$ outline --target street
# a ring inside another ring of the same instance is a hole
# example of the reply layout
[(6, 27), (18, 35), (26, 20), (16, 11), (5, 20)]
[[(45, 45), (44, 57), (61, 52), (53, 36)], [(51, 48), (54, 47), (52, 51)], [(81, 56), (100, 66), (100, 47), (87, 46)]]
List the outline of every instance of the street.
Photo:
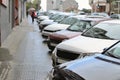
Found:
[[(47, 75), (47, 74), (50, 70), (52, 68), (51, 63), (51, 57), (48, 53), (49, 50), (48, 49), (45, 43), (41, 42), (44, 40), (41, 36), (41, 34), (38, 29), (37, 23), (35, 21), (33, 25), (31, 22), (31, 18), (32, 17), (28, 16), (28, 22), (29, 24), (30, 26), (26, 27), (25, 25), (28, 25), (28, 24), (26, 24), (25, 23), (23, 27), (22, 25), (21, 33), (23, 37), (16, 47), (17, 47), (15, 52), (15, 54), (12, 54), (14, 58), (11, 62), (12, 66), (10, 67), (12, 67), (7, 77), (7, 80), (44, 80)], [(14, 35), (13, 37), (15, 37)], [(16, 40), (17, 42), (17, 39)], [(12, 49), (11, 50), (12, 52)]]

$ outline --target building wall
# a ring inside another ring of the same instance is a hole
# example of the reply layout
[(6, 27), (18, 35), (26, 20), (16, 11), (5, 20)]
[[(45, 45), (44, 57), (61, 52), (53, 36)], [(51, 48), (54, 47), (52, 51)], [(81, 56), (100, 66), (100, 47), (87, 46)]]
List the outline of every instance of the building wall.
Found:
[(52, 10), (53, 8), (53, 1), (51, 0), (47, 0), (47, 10)]
[(110, 11), (110, 4), (106, 2), (108, 1), (104, 0), (89, 0), (89, 4), (90, 4), (92, 8), (92, 12), (104, 12), (109, 13)]
[(19, 0), (18, 4), (19, 2), (18, 13), (18, 20), (20, 24), (25, 17), (26, 19), (26, 2), (23, 1), (25, 0)]
[[(6, 7), (1, 4), (1, 1), (0, 4), (0, 46), (3, 41), (4, 43), (4, 41), (8, 36), (11, 32), (13, 28), (13, 27), (17, 26), (15, 25), (20, 23), (20, 18), (22, 22), (23, 17), (24, 18), (25, 18), (26, 14), (25, 2), (23, 3), (22, 1), (23, 5), (25, 6), (21, 7), (22, 6), (20, 3), (20, 6), (18, 1), (22, 2), (21, 1), (22, 0), (5, 0), (9, 2), (8, 3)], [(18, 13), (17, 11), (14, 10), (16, 10), (15, 7), (16, 5), (18, 9)], [(16, 19), (18, 20), (15, 20), (16, 16), (17, 15), (19, 14), (18, 18)], [(21, 16), (22, 14), (22, 18)]]
[(54, 1), (53, 8), (55, 10), (59, 10), (61, 2), (61, 0), (52, 0)]
[(41, 11), (47, 11), (47, 0), (41, 0), (41, 5), (40, 3), (41, 8)]
[[(46, 3), (46, 10), (55, 10), (64, 11), (68, 11), (78, 9), (78, 3), (74, 0), (47, 0)], [(42, 1), (41, 4), (44, 4), (42, 2), (44, 1)], [(42, 5), (42, 7), (43, 7), (43, 6)]]
[(78, 3), (74, 0), (66, 0), (64, 1), (63, 1), (61, 5), (62, 5), (62, 9), (60, 10), (65, 11), (73, 11), (78, 9)]
[(3, 42), (7, 37), (12, 30), (11, 31), (12, 25), (12, 18), (11, 20), (12, 16), (11, 18), (12, 13), (11, 9), (12, 11), (12, 6), (8, 4), (10, 4), (12, 3), (12, 0), (8, 0), (8, 3), (7, 7), (4, 6), (0, 4), (0, 23), (1, 37), (1, 42)]

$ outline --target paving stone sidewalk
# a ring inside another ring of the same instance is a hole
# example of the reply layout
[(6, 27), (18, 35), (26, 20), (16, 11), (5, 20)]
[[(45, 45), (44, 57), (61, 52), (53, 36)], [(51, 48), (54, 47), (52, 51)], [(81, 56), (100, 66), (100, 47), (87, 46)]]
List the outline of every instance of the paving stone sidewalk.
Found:
[[(38, 29), (37, 28), (36, 23), (34, 24), (29, 23), (27, 18), (25, 19), (24, 19), (22, 23), (18, 26), (16, 26), (8, 37), (4, 42), (1, 47), (9, 50), (9, 57), (6, 59), (10, 58), (10, 60), (9, 61), (5, 61), (2, 63), (0, 64), (5, 65), (1, 67), (5, 69), (0, 69), (1, 73), (0, 74), (0, 80), (44, 80), (46, 78), (47, 74), (50, 70), (51, 69), (51, 65), (50, 61), (51, 57), (47, 54), (48, 50), (48, 49), (45, 44), (42, 43), (43, 39)], [(11, 58), (11, 54), (12, 56), (12, 61)], [(48, 65), (45, 65), (46, 64)]]
[(24, 19), (22, 23), (18, 26), (17, 26), (14, 28), (13, 29), (11, 33), (11, 35), (10, 33), (6, 40), (2, 43), (2, 45), (0, 49), (0, 80), (6, 80), (9, 73), (12, 67), (11, 67), (13, 63), (12, 64), (12, 60), (14, 56), (15, 55), (18, 48), (22, 40), (23, 39), (24, 39), (27, 32), (31, 32), (35, 30), (34, 29), (30, 24), (29, 26), (27, 19)]

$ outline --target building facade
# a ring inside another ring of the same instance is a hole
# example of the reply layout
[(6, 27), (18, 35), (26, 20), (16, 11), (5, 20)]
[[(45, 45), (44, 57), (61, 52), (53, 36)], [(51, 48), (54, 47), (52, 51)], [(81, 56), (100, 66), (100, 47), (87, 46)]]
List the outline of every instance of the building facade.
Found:
[(89, 3), (92, 8), (92, 12), (103, 12), (110, 13), (110, 5), (108, 1), (106, 0), (89, 0)]
[(111, 12), (120, 14), (120, 0), (114, 0), (111, 4)]
[(63, 11), (68, 12), (73, 11), (73, 12), (77, 10), (78, 10), (78, 3), (74, 0), (62, 0), (60, 5), (62, 6), (59, 8), (62, 12)]
[(92, 8), (92, 12), (105, 12), (109, 14), (113, 13), (117, 13), (120, 14), (120, 0), (89, 0), (89, 4), (90, 4)]
[(45, 11), (52, 10), (66, 11), (69, 11), (67, 12), (72, 11), (79, 9), (78, 8), (78, 3), (74, 0), (42, 0), (44, 1), (41, 0), (41, 8), (45, 10)]
[(23, 18), (25, 18), (26, 12), (25, 14), (26, 9), (24, 8), (26, 8), (25, 4), (26, 0), (0, 0), (0, 46), (2, 43), (7, 37), (11, 32), (14, 27), (18, 25), (19, 25)]

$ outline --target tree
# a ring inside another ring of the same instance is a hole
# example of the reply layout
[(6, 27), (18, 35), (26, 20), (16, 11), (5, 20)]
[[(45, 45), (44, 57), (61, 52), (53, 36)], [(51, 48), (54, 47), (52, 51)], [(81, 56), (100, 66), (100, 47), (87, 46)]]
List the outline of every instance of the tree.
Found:
[(37, 10), (41, 9), (40, 8), (40, 6), (41, 0), (35, 0), (32, 2), (27, 2), (26, 4), (26, 8), (27, 10), (32, 7), (36, 9)]
[(40, 8), (40, 6), (41, 0), (34, 0), (33, 3), (33, 7), (37, 10), (41, 9)]
[(27, 2), (26, 4), (26, 8), (27, 10), (32, 7), (32, 3), (31, 2)]

